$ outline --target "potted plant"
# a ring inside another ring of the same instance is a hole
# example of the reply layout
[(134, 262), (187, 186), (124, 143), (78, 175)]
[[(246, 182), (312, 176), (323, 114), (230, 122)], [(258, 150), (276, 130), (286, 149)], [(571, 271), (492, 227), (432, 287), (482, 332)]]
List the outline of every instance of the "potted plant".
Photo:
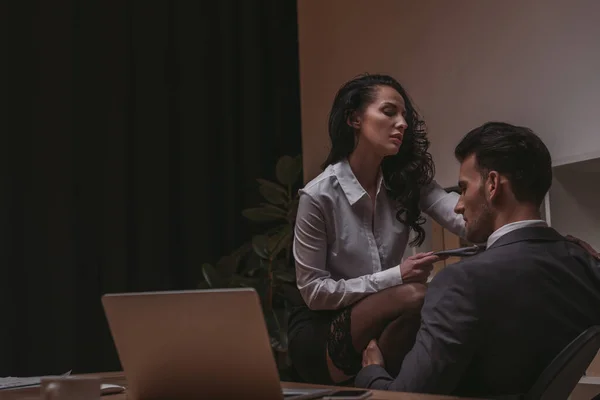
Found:
[(301, 298), (295, 284), (295, 271), (292, 250), (294, 227), (298, 203), (297, 189), (301, 181), (302, 157), (283, 156), (278, 161), (275, 169), (277, 182), (257, 178), (259, 191), (264, 201), (255, 207), (249, 208), (242, 211), (243, 216), (264, 229), (230, 254), (223, 257), (214, 265), (206, 263), (202, 265), (203, 281), (198, 285), (202, 288), (247, 287), (254, 287), (260, 296), (272, 347), (282, 379), (288, 379), (290, 363), (287, 354), (288, 343), (287, 336), (287, 320), (291, 304), (297, 303)]

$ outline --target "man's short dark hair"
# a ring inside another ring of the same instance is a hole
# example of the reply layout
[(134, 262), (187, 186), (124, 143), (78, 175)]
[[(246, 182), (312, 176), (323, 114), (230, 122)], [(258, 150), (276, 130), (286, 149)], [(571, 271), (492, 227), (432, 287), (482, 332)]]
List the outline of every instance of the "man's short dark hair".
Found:
[(540, 138), (531, 129), (500, 122), (489, 122), (468, 133), (455, 148), (455, 155), (459, 162), (463, 162), (467, 157), (475, 154), (477, 166), (485, 179), (490, 171), (495, 171), (507, 177), (511, 184), (516, 199), (521, 202), (528, 202), (540, 206), (552, 183), (552, 173), (551, 156), (547, 148)]

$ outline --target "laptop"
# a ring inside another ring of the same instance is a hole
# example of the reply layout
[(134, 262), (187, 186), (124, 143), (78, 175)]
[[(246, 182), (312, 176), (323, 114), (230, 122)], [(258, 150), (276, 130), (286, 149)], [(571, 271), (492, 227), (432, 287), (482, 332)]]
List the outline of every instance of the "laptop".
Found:
[(282, 389), (258, 295), (253, 288), (237, 289), (229, 289), (111, 294), (102, 296), (102, 302), (109, 326), (128, 385), (128, 398), (135, 400), (165, 399), (182, 400), (203, 398), (212, 399), (253, 398), (299, 400), (319, 398), (333, 391), (328, 389)]

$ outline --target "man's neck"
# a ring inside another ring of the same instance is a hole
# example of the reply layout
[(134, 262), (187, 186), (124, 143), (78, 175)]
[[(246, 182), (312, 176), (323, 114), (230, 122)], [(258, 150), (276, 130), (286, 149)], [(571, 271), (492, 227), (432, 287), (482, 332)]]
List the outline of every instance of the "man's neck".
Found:
[(500, 229), (501, 227), (511, 223), (530, 220), (540, 220), (541, 216), (538, 207), (531, 205), (520, 205), (504, 212), (499, 213), (495, 220), (494, 227), (494, 231)]
[(499, 226), (488, 238), (486, 244), (487, 248), (491, 247), (495, 242), (508, 233), (514, 230), (527, 227), (542, 226), (547, 227), (546, 221), (541, 220), (541, 216), (537, 213), (533, 212), (534, 213), (525, 213), (520, 216), (521, 217), (507, 218), (506, 222)]

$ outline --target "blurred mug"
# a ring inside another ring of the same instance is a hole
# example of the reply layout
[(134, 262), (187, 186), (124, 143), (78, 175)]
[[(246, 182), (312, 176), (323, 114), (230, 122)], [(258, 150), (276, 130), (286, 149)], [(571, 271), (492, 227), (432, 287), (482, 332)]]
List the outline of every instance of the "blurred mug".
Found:
[(100, 400), (101, 392), (101, 382), (99, 378), (89, 377), (60, 377), (55, 378), (41, 378), (41, 400)]

